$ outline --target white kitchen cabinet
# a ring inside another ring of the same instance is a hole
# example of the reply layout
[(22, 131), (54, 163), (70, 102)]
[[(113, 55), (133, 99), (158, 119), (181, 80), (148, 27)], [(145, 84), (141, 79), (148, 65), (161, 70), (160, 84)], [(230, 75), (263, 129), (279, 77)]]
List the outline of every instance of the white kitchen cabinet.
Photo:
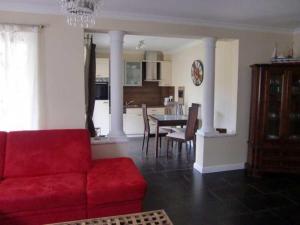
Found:
[(100, 134), (103, 135), (107, 135), (109, 132), (110, 121), (109, 110), (109, 101), (107, 100), (96, 100), (95, 103), (94, 113), (93, 116), (93, 120), (95, 128), (100, 128)]
[[(143, 135), (144, 131), (144, 123), (143, 119), (142, 108), (127, 108), (126, 113), (123, 120), (124, 124), (124, 130), (126, 135)], [(164, 114), (165, 112), (165, 108), (163, 107), (157, 107), (155, 108), (148, 108), (147, 111), (148, 115), (153, 114)], [(156, 123), (151, 120), (149, 120), (150, 128), (151, 132), (155, 132)]]
[(142, 135), (144, 130), (144, 124), (143, 119), (142, 108), (127, 108), (126, 113), (125, 115), (124, 113), (124, 130), (127, 135)]
[(147, 108), (147, 113), (148, 115), (153, 114), (165, 114), (165, 108), (163, 107), (150, 107), (152, 108)]
[[(153, 108), (147, 108), (147, 113), (148, 115), (155, 114), (165, 114), (165, 108), (163, 107), (157, 107)], [(156, 123), (152, 120), (150, 118), (149, 123), (150, 127), (150, 131), (151, 133), (155, 133), (156, 131)]]
[(160, 79), (159, 86), (172, 86), (172, 66), (171, 62), (167, 61), (162, 61), (160, 62), (161, 66)]
[(96, 77), (103, 77), (108, 78), (110, 73), (109, 72), (109, 59), (107, 58), (96, 58)]

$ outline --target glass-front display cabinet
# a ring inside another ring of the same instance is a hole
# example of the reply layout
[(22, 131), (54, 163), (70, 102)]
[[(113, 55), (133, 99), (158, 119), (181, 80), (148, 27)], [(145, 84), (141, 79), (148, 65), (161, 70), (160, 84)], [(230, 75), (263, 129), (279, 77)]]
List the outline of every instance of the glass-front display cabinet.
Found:
[(289, 74), (289, 84), (290, 90), (289, 88), (288, 108), (288, 139), (292, 141), (299, 141), (300, 139), (300, 71), (293, 71), (295, 72)]
[(124, 82), (124, 86), (142, 86), (142, 64), (141, 62), (131, 61), (126, 61), (125, 64)]
[(257, 64), (252, 66), (252, 76), (250, 118), (248, 148), (248, 154), (247, 167), (249, 174), (256, 175), (262, 174), (266, 172), (277, 172), (300, 173), (300, 63), (286, 64), (279, 63), (275, 64)]

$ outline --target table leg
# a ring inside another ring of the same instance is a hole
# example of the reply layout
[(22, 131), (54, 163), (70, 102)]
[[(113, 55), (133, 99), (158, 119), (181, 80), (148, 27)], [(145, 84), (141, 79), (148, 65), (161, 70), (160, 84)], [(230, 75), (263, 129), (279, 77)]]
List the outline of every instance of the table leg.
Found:
[(158, 143), (159, 139), (158, 141), (159, 137), (159, 124), (157, 120), (156, 124), (156, 128), (155, 143), (156, 157), (157, 159), (158, 157)]

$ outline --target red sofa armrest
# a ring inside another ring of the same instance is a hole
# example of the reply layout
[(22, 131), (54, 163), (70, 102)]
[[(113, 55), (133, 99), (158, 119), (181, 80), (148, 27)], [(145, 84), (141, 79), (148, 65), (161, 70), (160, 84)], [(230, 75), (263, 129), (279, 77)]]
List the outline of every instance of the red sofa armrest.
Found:
[(147, 186), (147, 184), (145, 180), (134, 163), (130, 158), (116, 158), (112, 159), (106, 159), (94, 160), (92, 163), (92, 168), (88, 171), (87, 178), (87, 189), (88, 205), (96, 205), (112, 203), (117, 202), (122, 202), (140, 200), (144, 198)]

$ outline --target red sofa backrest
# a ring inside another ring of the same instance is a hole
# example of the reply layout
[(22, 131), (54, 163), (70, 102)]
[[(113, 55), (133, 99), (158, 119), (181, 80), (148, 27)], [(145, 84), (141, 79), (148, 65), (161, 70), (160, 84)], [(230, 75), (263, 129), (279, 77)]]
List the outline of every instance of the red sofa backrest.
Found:
[(90, 141), (88, 131), (79, 129), (77, 130), (54, 130), (32, 131), (23, 131), (11, 132), (7, 134), (7, 138), (5, 160), (4, 177), (15, 177), (47, 175), (61, 173), (86, 172), (90, 166), (91, 160), (91, 156)]
[(6, 132), (0, 132), (0, 181), (3, 177), (4, 163), (5, 152), (6, 140)]

